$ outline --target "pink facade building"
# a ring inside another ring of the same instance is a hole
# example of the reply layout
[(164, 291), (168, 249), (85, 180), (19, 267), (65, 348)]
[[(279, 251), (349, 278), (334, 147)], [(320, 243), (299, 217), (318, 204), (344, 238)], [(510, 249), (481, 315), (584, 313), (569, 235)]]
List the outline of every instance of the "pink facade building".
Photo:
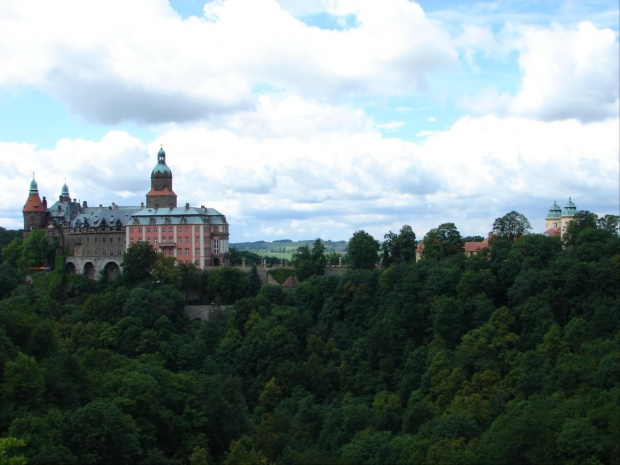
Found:
[(201, 268), (216, 266), (225, 266), (229, 264), (229, 232), (226, 217), (214, 209), (203, 206), (192, 208), (188, 202), (184, 207), (177, 207), (177, 197), (173, 190), (172, 173), (166, 163), (163, 147), (158, 153), (157, 163), (151, 174), (151, 188), (146, 197), (146, 207), (134, 212), (126, 227), (126, 242), (128, 247), (139, 242), (146, 242), (165, 256), (173, 257), (179, 262), (192, 263)]

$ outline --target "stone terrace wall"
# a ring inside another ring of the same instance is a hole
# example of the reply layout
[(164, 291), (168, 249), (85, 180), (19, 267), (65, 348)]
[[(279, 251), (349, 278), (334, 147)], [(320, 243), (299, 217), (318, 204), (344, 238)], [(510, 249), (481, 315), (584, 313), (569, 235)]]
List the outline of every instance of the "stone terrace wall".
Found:
[(185, 305), (185, 312), (187, 316), (190, 320), (209, 320), (212, 314), (219, 313), (229, 311), (234, 311), (234, 306), (230, 305)]

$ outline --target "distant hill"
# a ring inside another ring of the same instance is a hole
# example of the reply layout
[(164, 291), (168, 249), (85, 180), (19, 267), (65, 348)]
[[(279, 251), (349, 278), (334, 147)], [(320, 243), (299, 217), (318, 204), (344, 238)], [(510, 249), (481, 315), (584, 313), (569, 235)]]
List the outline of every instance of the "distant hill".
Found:
[[(307, 240), (293, 241), (289, 239), (280, 239), (272, 242), (260, 241), (236, 243), (231, 243), (230, 246), (235, 248), (240, 251), (250, 251), (262, 255), (272, 254), (276, 256), (279, 254), (292, 254), (299, 247), (307, 245), (311, 247), (315, 239)], [(347, 241), (335, 241), (327, 240), (323, 241), (326, 248), (326, 253), (346, 253)]]

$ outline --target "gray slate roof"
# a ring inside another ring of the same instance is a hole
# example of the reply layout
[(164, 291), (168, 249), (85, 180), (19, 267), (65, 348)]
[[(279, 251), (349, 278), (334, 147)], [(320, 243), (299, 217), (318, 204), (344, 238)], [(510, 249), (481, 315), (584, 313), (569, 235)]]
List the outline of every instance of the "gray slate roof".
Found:
[(223, 225), (227, 224), (225, 217), (218, 211), (212, 208), (202, 207), (176, 207), (174, 208), (143, 208), (133, 214), (133, 220), (131, 224), (148, 225), (179, 224), (184, 217), (185, 220), (184, 224), (202, 224)]
[(133, 214), (142, 208), (139, 206), (115, 206), (113, 207), (86, 207), (71, 223), (71, 227), (82, 227), (86, 226), (95, 227), (101, 226), (103, 219), (110, 226), (114, 226), (118, 220), (123, 226), (129, 223)]

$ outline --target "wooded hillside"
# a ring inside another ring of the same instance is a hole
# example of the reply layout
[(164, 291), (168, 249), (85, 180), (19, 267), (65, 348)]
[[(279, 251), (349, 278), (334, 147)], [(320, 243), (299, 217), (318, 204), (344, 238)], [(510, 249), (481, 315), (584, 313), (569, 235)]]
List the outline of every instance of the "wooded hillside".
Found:
[[(23, 277), (12, 265), (0, 264), (0, 437), (0, 463), (23, 456), (29, 464), (417, 464), (620, 464), (620, 359), (619, 304), (620, 260), (618, 235), (601, 229), (585, 228), (564, 249), (559, 239), (527, 234), (515, 240), (497, 238), (489, 252), (468, 258), (460, 253), (443, 258), (426, 258), (416, 263), (397, 261), (383, 270), (349, 270), (343, 277), (313, 275), (288, 293), (278, 286), (248, 287), (249, 277), (230, 269), (201, 276), (184, 269), (171, 278), (137, 280), (95, 281), (57, 271), (36, 273), (33, 286), (22, 285)], [(181, 290), (197, 286), (207, 297), (234, 303), (236, 311), (204, 323), (185, 319)]]

